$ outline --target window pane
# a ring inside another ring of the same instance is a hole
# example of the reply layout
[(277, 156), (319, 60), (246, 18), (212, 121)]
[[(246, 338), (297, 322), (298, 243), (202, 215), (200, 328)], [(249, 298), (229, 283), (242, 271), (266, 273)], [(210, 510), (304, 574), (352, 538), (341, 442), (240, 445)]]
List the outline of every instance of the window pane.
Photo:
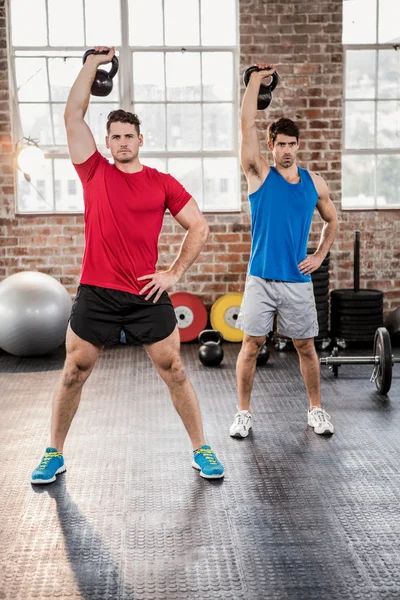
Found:
[(144, 137), (144, 151), (164, 151), (166, 146), (165, 108), (165, 105), (161, 104), (154, 104), (150, 105), (142, 104), (135, 104), (135, 110), (141, 122), (141, 131)]
[(203, 150), (231, 150), (233, 145), (233, 123), (232, 104), (216, 104), (206, 105), (203, 105)]
[(400, 43), (400, 37), (399, 22), (400, 20), (400, 6), (398, 0), (379, 0), (379, 43)]
[(376, 0), (347, 0), (343, 2), (343, 44), (359, 44), (376, 43)]
[(169, 105), (167, 108), (168, 119), (167, 117), (167, 144), (168, 150), (191, 151), (200, 150), (201, 146), (201, 105), (190, 105), (179, 104), (175, 105)]
[(107, 117), (110, 112), (119, 108), (117, 104), (92, 104), (89, 106), (88, 113), (86, 119), (88, 123), (94, 137), (96, 144), (105, 145), (106, 129)]
[(378, 53), (378, 98), (393, 98), (398, 99), (400, 96), (400, 51), (392, 49), (390, 50), (380, 50)]
[(25, 137), (30, 137), (38, 141), (39, 145), (53, 145), (54, 142), (53, 137), (50, 114), (50, 104), (19, 104), (23, 132)]
[(396, 205), (400, 206), (400, 155), (382, 155), (377, 157), (377, 206), (391, 206)]
[(202, 55), (202, 72), (203, 94), (203, 99), (210, 101), (233, 100), (233, 54), (222, 52), (204, 52)]
[(377, 148), (400, 148), (400, 103), (395, 101), (384, 101), (378, 102), (377, 109)]
[(12, 44), (15, 46), (47, 46), (47, 26), (45, 0), (13, 0), (10, 2), (11, 8)]
[(50, 212), (54, 211), (53, 198), (52, 171), (52, 161), (49, 159), (45, 161), (45, 166), (40, 173), (31, 176), (31, 183), (26, 181), (22, 173), (18, 169), (18, 210), (22, 212)]
[(195, 101), (201, 99), (200, 57), (200, 53), (167, 53), (166, 58), (167, 99), (173, 101)]
[(168, 172), (180, 182), (185, 187), (188, 192), (197, 202), (201, 208), (203, 203), (202, 182), (201, 158), (172, 158), (168, 160)]
[(195, 46), (199, 46), (199, 9), (198, 0), (185, 0), (183, 3), (182, 0), (164, 0), (165, 22), (165, 44), (171, 46), (183, 46), (188, 45)]
[(50, 45), (55, 46), (84, 46), (83, 21), (83, 15), (82, 0), (69, 0), (65, 4), (59, 0), (48, 0), (49, 22), (49, 31)]
[(101, 40), (105, 40), (108, 46), (119, 46), (121, 43), (121, 28), (120, 5), (119, 1), (111, 3), (107, 0), (85, 0), (86, 30), (86, 45), (90, 47), (99, 45)]
[(133, 73), (134, 95), (135, 101), (161, 101), (165, 100), (165, 88), (164, 65), (164, 54), (152, 52), (142, 53), (137, 52), (133, 54)]
[(53, 118), (55, 143), (55, 145), (67, 145), (66, 131), (65, 128), (64, 118), (65, 104), (52, 104)]
[(35, 101), (40, 102), (49, 100), (48, 87), (48, 81), (46, 67), (46, 59), (42, 58), (15, 58), (16, 68), (16, 80), (18, 91), (18, 97), (19, 101)]
[(163, 173), (167, 173), (166, 159), (149, 157), (148, 158), (147, 156), (140, 159), (142, 163), (143, 164), (149, 167), (154, 168)]
[(82, 186), (77, 174), (70, 160), (68, 159), (54, 159), (54, 172), (55, 180), (59, 182), (59, 192), (56, 196), (56, 211), (67, 212), (72, 211), (74, 212), (83, 211), (84, 207)]
[(133, 46), (163, 46), (163, 23), (162, 0), (129, 0), (129, 44)]
[(346, 98), (356, 99), (357, 98), (375, 98), (376, 50), (356, 50), (346, 52), (346, 83), (345, 92)]
[(53, 101), (66, 102), (71, 88), (82, 67), (82, 60), (75, 58), (68, 58), (66, 59), (53, 57), (49, 60), (48, 64), (50, 80), (51, 98)]
[(201, 41), (202, 45), (219, 46), (232, 46), (236, 44), (237, 17), (236, 14), (236, 0), (201, 0)]
[(371, 148), (375, 146), (374, 133), (374, 102), (370, 101), (364, 102), (345, 102), (345, 149), (356, 149)]
[(238, 165), (236, 157), (229, 157), (225, 158), (204, 158), (204, 210), (214, 209), (229, 210), (238, 210), (240, 207), (239, 203), (238, 184)]
[(375, 156), (362, 156), (342, 155), (342, 208), (373, 208), (375, 205), (375, 192), (374, 188), (375, 172)]

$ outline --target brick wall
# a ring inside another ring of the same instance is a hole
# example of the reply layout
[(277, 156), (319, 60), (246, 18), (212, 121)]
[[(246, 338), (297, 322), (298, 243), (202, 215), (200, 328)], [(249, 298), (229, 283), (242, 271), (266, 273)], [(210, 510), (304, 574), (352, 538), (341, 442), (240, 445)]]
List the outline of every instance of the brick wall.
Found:
[[(240, 70), (265, 58), (278, 66), (282, 82), (274, 94), (274, 101), (268, 114), (260, 113), (259, 129), (265, 151), (265, 132), (269, 121), (284, 115), (296, 120), (302, 129), (302, 149), (298, 162), (322, 175), (328, 183), (331, 195), (339, 214), (339, 233), (332, 251), (332, 283), (334, 287), (352, 287), (352, 264), (353, 230), (361, 229), (361, 286), (385, 290), (385, 309), (390, 310), (400, 303), (400, 249), (395, 229), (400, 211), (369, 211), (341, 212), (340, 207), (341, 191), (342, 55), (341, 36), (342, 0), (323, 1), (293, 0), (277, 3), (266, 0), (240, 0)], [(25, 269), (34, 269), (46, 272), (58, 278), (73, 295), (78, 281), (83, 245), (83, 220), (81, 216), (14, 216), (14, 185), (7, 63), (7, 50), (5, 20), (5, 0), (0, 0), (0, 186), (1, 194), (0, 217), (0, 278)], [(249, 219), (245, 181), (242, 176), (242, 214), (207, 215), (211, 235), (200, 257), (177, 287), (200, 295), (208, 306), (219, 296), (229, 291), (243, 291), (250, 246)], [(160, 265), (168, 265), (176, 254), (184, 233), (172, 218), (167, 217), (160, 240)], [(321, 229), (321, 220), (315, 217), (310, 237), (310, 245), (316, 245)]]

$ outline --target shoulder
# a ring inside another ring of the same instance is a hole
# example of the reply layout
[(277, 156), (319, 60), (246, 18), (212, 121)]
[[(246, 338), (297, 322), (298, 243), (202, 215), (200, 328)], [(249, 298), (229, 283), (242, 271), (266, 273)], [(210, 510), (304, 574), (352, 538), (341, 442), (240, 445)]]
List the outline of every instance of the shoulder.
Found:
[(316, 189), (320, 197), (327, 195), (328, 191), (328, 187), (326, 182), (325, 179), (321, 176), (317, 174), (312, 171), (307, 171), (310, 177), (313, 182)]

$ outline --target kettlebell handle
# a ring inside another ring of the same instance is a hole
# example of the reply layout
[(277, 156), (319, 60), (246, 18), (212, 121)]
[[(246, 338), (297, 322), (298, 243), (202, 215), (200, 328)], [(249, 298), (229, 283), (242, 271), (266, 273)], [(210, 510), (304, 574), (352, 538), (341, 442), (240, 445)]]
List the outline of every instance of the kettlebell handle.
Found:
[[(268, 84), (261, 83), (260, 90), (263, 88), (267, 88), (272, 93), (278, 84), (279, 80), (278, 72), (274, 71), (271, 75), (271, 82)], [(270, 69), (268, 67), (262, 69), (254, 65), (245, 70), (244, 75), (244, 82), (246, 87), (247, 87), (250, 77), (253, 72), (257, 72)]]
[[(117, 56), (114, 55), (111, 61), (111, 68), (109, 72), (108, 73), (109, 78), (111, 79), (115, 76), (118, 71), (119, 63)], [(88, 56), (94, 54), (99, 55), (97, 54), (102, 54), (107, 55), (109, 51), (105, 50), (101, 51), (97, 51), (94, 49), (88, 49), (83, 56), (83, 64), (85, 63)]]
[(200, 344), (204, 344), (207, 342), (211, 341), (217, 343), (218, 345), (222, 343), (223, 339), (223, 337), (221, 333), (217, 330), (209, 329), (205, 330), (204, 330), (198, 335), (198, 340)]

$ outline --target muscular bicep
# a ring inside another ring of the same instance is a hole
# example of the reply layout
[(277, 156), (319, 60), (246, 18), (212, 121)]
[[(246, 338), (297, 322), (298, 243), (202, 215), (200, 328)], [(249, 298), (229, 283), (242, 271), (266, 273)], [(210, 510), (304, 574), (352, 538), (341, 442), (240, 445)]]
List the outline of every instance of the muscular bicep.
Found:
[(247, 178), (255, 176), (261, 179), (262, 175), (263, 161), (260, 150), (259, 140), (256, 125), (249, 127), (242, 127), (241, 152), (241, 165)]
[(328, 186), (323, 178), (313, 174), (314, 183), (315, 183), (318, 194), (318, 199), (316, 207), (321, 217), (324, 221), (328, 223), (337, 220), (337, 215), (335, 207), (332, 201), (329, 196)]
[(194, 226), (203, 228), (208, 231), (208, 225), (206, 220), (203, 214), (200, 210), (196, 201), (192, 197), (187, 203), (174, 217), (179, 224), (185, 229), (188, 230), (189, 228)]
[(65, 127), (66, 125), (67, 138), (69, 151), (72, 162), (76, 164), (84, 163), (89, 157), (93, 155), (96, 150), (96, 144), (91, 131), (86, 122), (82, 119), (79, 118), (75, 119), (71, 118), (66, 120)]

